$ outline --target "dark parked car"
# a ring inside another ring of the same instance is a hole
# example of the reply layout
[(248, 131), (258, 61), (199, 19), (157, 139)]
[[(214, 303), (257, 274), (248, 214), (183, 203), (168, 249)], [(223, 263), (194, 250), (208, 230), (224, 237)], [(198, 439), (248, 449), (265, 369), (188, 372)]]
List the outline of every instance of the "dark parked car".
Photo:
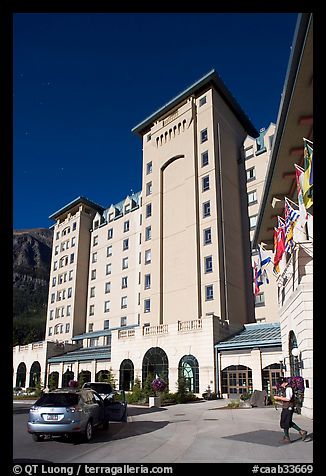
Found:
[(83, 384), (83, 389), (89, 388), (97, 392), (103, 398), (104, 402), (106, 415), (109, 421), (127, 421), (127, 403), (125, 393), (123, 390), (117, 390), (113, 389), (110, 383), (106, 382), (87, 382)]
[(93, 435), (93, 429), (102, 426), (105, 430), (108, 426), (109, 419), (103, 399), (94, 390), (86, 389), (58, 389), (42, 395), (34, 404), (30, 409), (27, 427), (28, 432), (32, 435), (35, 441), (42, 441), (46, 435), (80, 435), (86, 441), (90, 441)]

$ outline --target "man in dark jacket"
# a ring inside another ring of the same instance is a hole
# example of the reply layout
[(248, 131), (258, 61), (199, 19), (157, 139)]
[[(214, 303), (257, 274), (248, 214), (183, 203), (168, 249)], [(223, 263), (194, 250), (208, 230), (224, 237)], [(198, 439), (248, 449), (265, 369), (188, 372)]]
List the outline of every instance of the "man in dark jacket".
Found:
[(274, 395), (274, 400), (282, 402), (282, 410), (280, 420), (280, 426), (284, 432), (284, 436), (281, 442), (286, 444), (291, 442), (289, 435), (289, 428), (293, 428), (298, 431), (303, 441), (306, 437), (307, 431), (303, 430), (297, 425), (292, 421), (293, 414), (294, 410), (294, 393), (292, 388), (289, 384), (287, 378), (281, 378), (280, 383), (280, 391), (281, 395)]

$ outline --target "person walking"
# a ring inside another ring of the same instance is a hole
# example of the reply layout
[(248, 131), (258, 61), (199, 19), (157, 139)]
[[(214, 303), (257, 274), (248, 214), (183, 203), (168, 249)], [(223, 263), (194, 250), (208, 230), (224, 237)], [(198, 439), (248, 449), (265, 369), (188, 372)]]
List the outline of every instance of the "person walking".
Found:
[(307, 431), (300, 428), (297, 424), (292, 421), (294, 410), (294, 393), (292, 387), (290, 386), (287, 378), (281, 378), (279, 382), (280, 386), (280, 391), (281, 395), (274, 395), (274, 400), (282, 402), (282, 410), (280, 420), (280, 426), (284, 432), (284, 436), (281, 442), (285, 444), (291, 443), (289, 435), (289, 429), (293, 428), (298, 431), (303, 441), (307, 435)]

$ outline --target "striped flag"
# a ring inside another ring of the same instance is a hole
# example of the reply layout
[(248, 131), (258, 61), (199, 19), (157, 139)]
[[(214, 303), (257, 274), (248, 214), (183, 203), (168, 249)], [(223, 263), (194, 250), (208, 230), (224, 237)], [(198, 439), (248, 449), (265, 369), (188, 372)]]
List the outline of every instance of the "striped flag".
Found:
[(313, 148), (309, 145), (307, 140), (304, 138), (304, 168), (303, 191), (303, 198), (306, 209), (310, 208), (313, 204)]
[(263, 284), (264, 283), (269, 284), (269, 281), (267, 273), (267, 267), (270, 262), (271, 262), (271, 258), (266, 250), (260, 245), (258, 245), (258, 256), (257, 273), (259, 281)]
[(303, 190), (304, 174), (304, 170), (296, 164), (294, 164), (295, 166), (296, 177), (296, 181), (298, 193), (298, 203), (300, 215), (300, 222), (303, 229), (308, 219), (308, 214), (305, 207), (303, 197)]
[(278, 227), (274, 229), (274, 271), (278, 274), (282, 273), (281, 264), (282, 260), (285, 255), (285, 224), (281, 218), (282, 217), (278, 217)]
[(296, 223), (300, 216), (300, 213), (291, 206), (287, 198), (285, 196), (285, 251), (289, 253), (292, 253), (293, 245), (294, 247), (293, 234), (293, 230)]

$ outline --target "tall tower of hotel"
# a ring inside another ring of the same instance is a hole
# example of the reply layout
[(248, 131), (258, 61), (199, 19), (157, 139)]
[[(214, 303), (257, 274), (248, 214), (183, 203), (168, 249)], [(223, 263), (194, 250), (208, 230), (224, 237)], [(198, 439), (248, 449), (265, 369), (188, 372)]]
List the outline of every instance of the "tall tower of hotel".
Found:
[(212, 71), (207, 75), (133, 129), (143, 140), (143, 202), (141, 275), (143, 280), (150, 280), (150, 288), (142, 287), (141, 293), (142, 309), (142, 324), (160, 325), (200, 318), (211, 313), (231, 323), (243, 324), (254, 319), (250, 265), (249, 229), (247, 215), (245, 170), (241, 161), (241, 147), (247, 134), (254, 136), (259, 135), (216, 73)]

